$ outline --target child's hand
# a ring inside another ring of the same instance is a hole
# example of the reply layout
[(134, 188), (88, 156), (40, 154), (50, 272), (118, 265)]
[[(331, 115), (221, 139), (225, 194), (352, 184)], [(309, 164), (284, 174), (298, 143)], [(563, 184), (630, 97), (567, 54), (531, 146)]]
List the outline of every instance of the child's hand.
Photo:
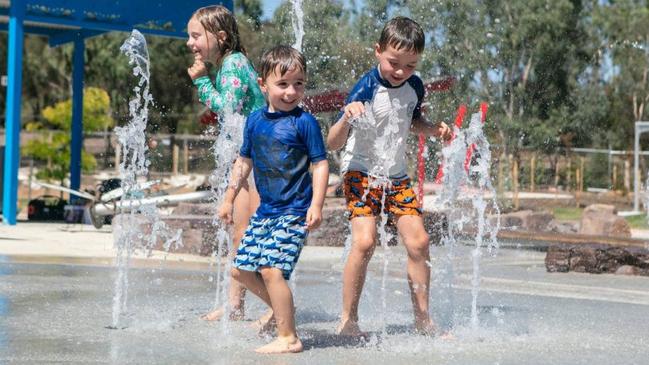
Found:
[(443, 140), (447, 141), (451, 139), (453, 134), (452, 131), (446, 123), (442, 122), (441, 122), (437, 125), (438, 131), (438, 137)]
[(207, 67), (203, 61), (199, 59), (195, 59), (193, 65), (187, 69), (187, 71), (192, 80), (194, 80), (200, 77), (209, 75), (208, 74)]
[(356, 101), (358, 102), (353, 102), (345, 106), (343, 110), (345, 119), (348, 122), (353, 119), (363, 115), (365, 111), (365, 107), (363, 103)]
[(317, 229), (320, 225), (322, 221), (322, 212), (321, 208), (312, 206), (308, 209), (306, 217), (307, 230), (310, 231)]
[(233, 204), (228, 202), (223, 202), (219, 208), (217, 212), (217, 214), (218, 218), (222, 220), (224, 223), (229, 225), (233, 223)]

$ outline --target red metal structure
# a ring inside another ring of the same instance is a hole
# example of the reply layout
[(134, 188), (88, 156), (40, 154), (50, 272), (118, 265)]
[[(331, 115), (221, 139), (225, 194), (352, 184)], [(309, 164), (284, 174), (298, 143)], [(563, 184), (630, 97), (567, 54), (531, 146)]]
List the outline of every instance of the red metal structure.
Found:
[[(307, 96), (304, 100), (304, 105), (305, 109), (314, 114), (325, 112), (329, 112), (340, 111), (344, 106), (344, 102), (348, 94), (347, 92), (342, 92), (338, 90), (333, 90)], [(424, 86), (427, 93), (449, 90), (456, 80), (451, 77), (426, 83)]]

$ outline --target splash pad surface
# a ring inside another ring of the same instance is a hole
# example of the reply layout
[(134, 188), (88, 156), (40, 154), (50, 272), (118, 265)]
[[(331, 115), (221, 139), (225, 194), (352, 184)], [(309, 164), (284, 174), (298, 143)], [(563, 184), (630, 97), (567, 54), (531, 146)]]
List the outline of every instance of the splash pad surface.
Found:
[[(264, 310), (260, 302), (250, 296), (246, 322), (229, 322), (224, 330), (222, 323), (207, 323), (197, 319), (213, 305), (215, 269), (204, 260), (179, 259), (174, 257), (135, 260), (131, 270), (130, 303), (121, 329), (111, 331), (112, 287), (116, 273), (111, 261), (98, 260), (94, 252), (83, 258), (63, 258), (53, 248), (50, 255), (17, 256), (15, 252), (1, 257), (0, 266), (0, 360), (4, 362), (45, 362), (178, 363), (252, 364), (267, 361), (284, 364), (310, 363), (315, 364), (409, 364), (414, 362), (459, 364), (480, 363), (517, 364), (578, 364), (643, 363), (649, 355), (649, 281), (643, 277), (579, 274), (550, 274), (545, 272), (543, 252), (515, 247), (502, 247), (496, 257), (482, 257), (481, 295), (478, 300), (480, 328), (473, 330), (469, 322), (471, 302), (471, 276), (470, 245), (459, 244), (454, 262), (455, 276), (451, 292), (452, 302), (443, 293), (440, 271), (446, 248), (432, 248), (432, 268), (431, 313), (444, 326), (453, 322), (454, 340), (424, 337), (413, 333), (411, 308), (405, 276), (405, 252), (401, 246), (392, 249), (387, 283), (389, 312), (386, 316), (386, 333), (382, 333), (381, 308), (382, 249), (378, 248), (372, 261), (361, 303), (361, 327), (372, 334), (367, 343), (342, 339), (334, 335), (341, 304), (342, 248), (306, 247), (298, 267), (296, 297), (298, 331), (307, 349), (303, 354), (267, 357), (251, 351), (269, 340), (257, 336), (249, 326)], [(84, 233), (68, 233), (69, 241), (80, 241)], [(22, 245), (30, 242), (15, 239), (2, 245)]]

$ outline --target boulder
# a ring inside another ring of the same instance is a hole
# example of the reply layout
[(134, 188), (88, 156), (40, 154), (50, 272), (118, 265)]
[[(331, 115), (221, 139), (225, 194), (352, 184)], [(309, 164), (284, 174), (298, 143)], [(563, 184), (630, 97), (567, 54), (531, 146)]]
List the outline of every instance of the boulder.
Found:
[(570, 250), (561, 245), (550, 245), (548, 249), (545, 260), (546, 270), (549, 272), (568, 272), (570, 269)]
[(344, 204), (326, 205), (323, 209), (322, 215), (323, 217), (320, 227), (312, 232), (310, 232), (307, 238), (307, 245), (320, 246), (344, 247), (345, 241), (350, 234), (350, 227)]
[(517, 229), (536, 232), (548, 230), (549, 224), (554, 218), (553, 214), (547, 211), (541, 211), (524, 210), (511, 213), (503, 214), (500, 216), (501, 228)]
[(649, 276), (649, 250), (644, 248), (634, 247), (623, 247), (594, 243), (592, 244), (553, 244), (549, 246), (545, 260), (546, 270), (549, 272), (566, 272), (570, 271), (592, 273), (608, 273)]
[(583, 212), (585, 214), (601, 214), (616, 215), (617, 213), (615, 206), (607, 204), (593, 204), (586, 207)]
[(617, 215), (615, 207), (611, 205), (595, 204), (585, 208), (581, 219), (579, 232), (580, 234), (602, 236), (631, 237), (631, 230), (629, 224), (624, 218)]
[(576, 223), (570, 222), (561, 222), (554, 220), (552, 220), (547, 227), (550, 232), (554, 232), (564, 234), (573, 234), (579, 232), (579, 223), (575, 222)]
[(637, 267), (629, 265), (623, 265), (618, 268), (615, 272), (616, 275), (638, 275), (639, 271)]

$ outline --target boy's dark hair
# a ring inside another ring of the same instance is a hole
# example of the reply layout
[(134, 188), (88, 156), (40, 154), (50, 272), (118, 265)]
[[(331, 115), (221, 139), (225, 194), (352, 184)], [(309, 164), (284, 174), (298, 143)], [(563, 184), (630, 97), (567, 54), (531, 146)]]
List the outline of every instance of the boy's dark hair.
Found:
[(265, 52), (261, 58), (260, 71), (260, 77), (264, 80), (277, 69), (279, 65), (280, 76), (282, 76), (295, 67), (298, 67), (306, 76), (307, 68), (305, 58), (302, 53), (292, 47), (284, 45), (279, 45)]
[(407, 51), (411, 51), (417, 54), (423, 53), (425, 45), (425, 36), (423, 30), (419, 24), (411, 19), (406, 17), (395, 17), (389, 21), (382, 30), (378, 44), (381, 51), (383, 51), (389, 46), (391, 46), (397, 50), (405, 49)]

